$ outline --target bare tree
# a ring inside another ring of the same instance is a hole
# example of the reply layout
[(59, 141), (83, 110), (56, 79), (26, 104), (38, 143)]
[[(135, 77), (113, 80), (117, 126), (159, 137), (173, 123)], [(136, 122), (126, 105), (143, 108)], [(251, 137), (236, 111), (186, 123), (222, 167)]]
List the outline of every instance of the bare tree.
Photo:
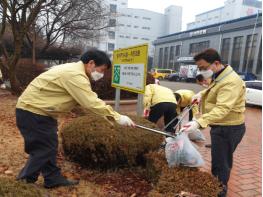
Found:
[[(27, 33), (31, 26), (34, 22), (42, 7), (43, 6), (48, 6), (51, 0), (50, 1), (44, 0), (0, 0), (0, 15), (1, 19), (0, 36), (0, 53), (2, 56), (0, 60), (0, 66), (1, 70), (6, 70), (11, 84), (11, 89), (13, 93), (19, 94), (22, 90), (20, 86), (19, 82), (16, 77), (16, 70), (17, 64), (20, 58), (24, 39)], [(12, 52), (8, 51), (3, 41), (4, 34), (8, 26), (11, 29), (13, 38), (13, 44), (14, 48)]]
[[(78, 43), (79, 45), (84, 40), (88, 40), (92, 38), (100, 36), (100, 30), (107, 28), (109, 25), (108, 21), (110, 15), (107, 9), (102, 0), (53, 0), (49, 5), (44, 7), (41, 11), (36, 22), (37, 34), (42, 35), (44, 38), (45, 42), (41, 51), (42, 54), (50, 47), (54, 45), (65, 46), (65, 44), (70, 45)], [(32, 35), (27, 37), (32, 38)]]

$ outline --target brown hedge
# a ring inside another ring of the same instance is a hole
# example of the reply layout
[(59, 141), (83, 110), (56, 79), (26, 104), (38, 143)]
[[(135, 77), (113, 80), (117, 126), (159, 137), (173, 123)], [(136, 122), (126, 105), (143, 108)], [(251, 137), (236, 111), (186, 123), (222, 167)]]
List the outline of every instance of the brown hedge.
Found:
[(220, 184), (218, 180), (210, 174), (206, 172), (201, 171), (197, 168), (184, 167), (180, 166), (180, 167), (169, 168), (166, 160), (164, 155), (165, 155), (164, 151), (157, 152), (151, 152), (146, 155), (147, 159), (146, 177), (149, 181), (153, 181), (155, 184), (154, 190), (148, 194), (151, 196), (156, 196), (160, 195), (167, 196), (179, 194), (183, 191), (187, 192), (204, 197), (215, 197), (221, 190)]
[[(145, 165), (146, 162), (144, 154), (150, 151), (158, 149), (158, 148), (163, 138), (158, 135), (141, 129), (120, 126), (116, 124), (110, 125), (107, 121), (95, 114), (89, 114), (89, 115), (80, 117), (65, 125), (62, 129), (62, 141), (65, 154), (71, 159), (86, 167), (96, 169), (111, 169), (129, 166)], [(131, 117), (135, 122), (155, 129), (155, 125), (144, 119), (139, 117)]]

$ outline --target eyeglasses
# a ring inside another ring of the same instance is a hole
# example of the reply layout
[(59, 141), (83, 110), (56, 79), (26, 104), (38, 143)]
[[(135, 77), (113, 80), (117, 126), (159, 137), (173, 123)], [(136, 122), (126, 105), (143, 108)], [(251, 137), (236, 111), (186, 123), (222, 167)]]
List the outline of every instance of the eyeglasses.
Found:
[(209, 67), (211, 67), (214, 63), (215, 62), (211, 63), (205, 68), (200, 68), (198, 69), (200, 73), (200, 71), (205, 71), (209, 69)]

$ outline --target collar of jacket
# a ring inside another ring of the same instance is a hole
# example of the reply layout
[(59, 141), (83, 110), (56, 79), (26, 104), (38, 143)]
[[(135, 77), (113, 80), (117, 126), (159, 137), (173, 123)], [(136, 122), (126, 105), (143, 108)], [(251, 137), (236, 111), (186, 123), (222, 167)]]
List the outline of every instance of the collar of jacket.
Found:
[(224, 72), (221, 72), (215, 80), (216, 83), (221, 81), (226, 77), (233, 72), (233, 71), (232, 67), (228, 65), (229, 66), (225, 67), (226, 68), (222, 71)]
[(77, 69), (84, 73), (86, 75), (84, 63), (82, 61), (78, 61), (77, 63), (76, 61), (77, 67)]
[(211, 83), (207, 89), (208, 90), (209, 90), (216, 85), (216, 83), (220, 82), (221, 81), (230, 74), (234, 71), (230, 65), (229, 65), (222, 71), (224, 72), (221, 72), (217, 78)]

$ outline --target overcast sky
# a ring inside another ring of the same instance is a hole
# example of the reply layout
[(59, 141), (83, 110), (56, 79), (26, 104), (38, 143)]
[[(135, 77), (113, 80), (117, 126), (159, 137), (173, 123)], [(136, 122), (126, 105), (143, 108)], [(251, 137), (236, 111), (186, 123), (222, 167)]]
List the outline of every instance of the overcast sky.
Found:
[(131, 8), (138, 8), (145, 9), (161, 13), (164, 13), (164, 9), (170, 5), (176, 5), (181, 6), (183, 7), (182, 30), (186, 30), (186, 24), (190, 22), (193, 22), (195, 18), (195, 15), (206, 11), (220, 7), (224, 5), (225, 0), (128, 0), (128, 7)]

